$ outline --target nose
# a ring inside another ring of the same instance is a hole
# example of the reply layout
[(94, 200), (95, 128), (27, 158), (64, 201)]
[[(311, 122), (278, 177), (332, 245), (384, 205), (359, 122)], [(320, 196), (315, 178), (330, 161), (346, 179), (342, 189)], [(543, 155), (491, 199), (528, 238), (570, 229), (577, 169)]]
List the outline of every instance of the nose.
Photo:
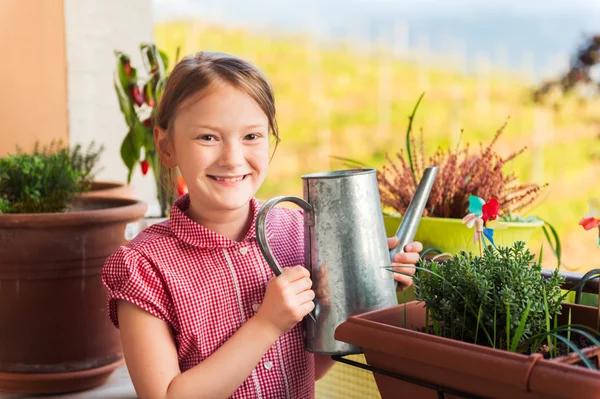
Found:
[(219, 161), (219, 166), (229, 169), (233, 170), (245, 164), (245, 160), (243, 148), (242, 143), (233, 141), (228, 142), (224, 142), (222, 149), (221, 155)]

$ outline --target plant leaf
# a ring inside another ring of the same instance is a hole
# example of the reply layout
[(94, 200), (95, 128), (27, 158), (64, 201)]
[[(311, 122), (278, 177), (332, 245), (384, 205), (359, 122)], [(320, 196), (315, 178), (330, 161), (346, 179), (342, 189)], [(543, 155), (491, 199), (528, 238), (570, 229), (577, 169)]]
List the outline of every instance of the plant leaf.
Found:
[(528, 301), (527, 305), (519, 324), (517, 329), (512, 339), (512, 344), (510, 348), (510, 351), (515, 352), (517, 348), (518, 344), (521, 340), (521, 339), (530, 309), (531, 303), (531, 301)]
[(410, 168), (412, 173), (413, 181), (416, 188), (417, 184), (417, 178), (415, 174), (414, 162), (413, 157), (413, 151), (411, 147), (411, 138), (412, 126), (414, 119), (414, 117), (421, 101), (425, 94), (424, 91), (419, 98), (409, 118), (409, 123), (407, 128), (406, 137), (406, 141), (407, 153), (409, 161)]
[(507, 303), (506, 326), (506, 338), (507, 342), (506, 343), (506, 347), (507, 349), (510, 348), (510, 305), (511, 304)]
[(133, 129), (131, 129), (126, 136), (123, 141), (120, 149), (121, 157), (128, 169), (128, 173), (127, 182), (130, 183), (133, 171), (133, 169), (140, 157), (140, 151), (141, 147), (136, 146), (135, 139), (135, 134)]
[[(562, 250), (561, 241), (557, 232), (553, 225), (543, 219), (539, 219), (544, 222), (544, 226), (542, 226), (542, 229), (546, 238), (548, 241), (550, 246), (554, 253), (557, 258), (557, 265), (558, 269), (562, 263)], [(555, 245), (553, 245), (552, 240), (548, 232), (548, 228), (550, 230), (551, 234), (554, 239)]]
[(126, 122), (129, 127), (131, 127), (135, 124), (137, 120), (137, 116), (135, 111), (134, 104), (130, 97), (126, 94), (122, 87), (115, 81), (114, 85), (118, 100), (121, 111), (123, 114)]
[(483, 303), (482, 301), (481, 303), (478, 311), (477, 318), (477, 323), (475, 335), (475, 342), (473, 343), (477, 343), (479, 327), (481, 323), (480, 322), (481, 314)]
[[(547, 296), (546, 291), (544, 286), (543, 289), (543, 297), (544, 305), (545, 317), (546, 327), (548, 332), (551, 330), (550, 325), (550, 319), (548, 305)], [(547, 337), (548, 346), (551, 347), (552, 343), (550, 337)]]
[(360, 161), (344, 157), (336, 156), (332, 155), (329, 157), (337, 160), (340, 161), (347, 163), (351, 165), (354, 165), (362, 167), (368, 167), (368, 165)]
[[(571, 325), (572, 314), (572, 310), (573, 309), (569, 308), (568, 321), (568, 325)], [(570, 342), (571, 340), (571, 331), (570, 328), (567, 334), (567, 338)], [(567, 355), (569, 352), (569, 347), (567, 347)]]
[[(593, 364), (574, 343), (568, 340), (564, 337), (558, 334), (554, 333), (553, 333), (548, 334), (552, 336), (555, 338), (560, 340), (566, 344), (569, 348), (579, 356), (584, 364), (590, 369), (595, 370), (596, 368)], [(549, 342), (550, 341), (550, 337), (548, 337)]]

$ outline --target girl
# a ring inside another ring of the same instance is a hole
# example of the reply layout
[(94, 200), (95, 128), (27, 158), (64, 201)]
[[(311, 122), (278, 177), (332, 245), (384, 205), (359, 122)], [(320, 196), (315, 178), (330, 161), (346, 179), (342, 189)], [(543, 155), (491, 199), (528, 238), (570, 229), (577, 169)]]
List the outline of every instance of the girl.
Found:
[[(302, 319), (314, 308), (309, 272), (303, 265), (303, 218), (300, 210), (277, 208), (271, 212), (267, 226), (270, 244), (285, 273), (275, 278), (257, 246), (254, 225), (259, 204), (254, 197), (265, 178), (269, 162), (270, 138), (279, 141), (275, 115), (274, 96), (267, 79), (253, 66), (242, 60), (225, 54), (201, 52), (178, 63), (169, 77), (155, 115), (154, 139), (163, 166), (171, 170), (177, 166), (188, 185), (188, 192), (173, 204), (169, 220), (148, 228), (106, 260), (102, 274), (108, 297), (109, 318), (120, 331), (126, 363), (137, 394), (142, 398), (314, 398), (314, 381), (323, 376), (333, 363), (329, 357), (308, 353), (304, 348)], [(416, 264), (421, 243), (411, 243), (393, 260), (401, 264)], [(412, 280), (405, 276), (396, 275), (400, 285), (407, 288)]]

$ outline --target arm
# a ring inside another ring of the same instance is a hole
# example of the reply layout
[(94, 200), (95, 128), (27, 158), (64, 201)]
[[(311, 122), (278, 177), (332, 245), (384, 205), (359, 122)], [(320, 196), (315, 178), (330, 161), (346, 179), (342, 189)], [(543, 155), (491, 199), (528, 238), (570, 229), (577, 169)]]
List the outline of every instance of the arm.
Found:
[(200, 391), (205, 398), (227, 398), (240, 386), (279, 336), (275, 329), (269, 329), (256, 318), (252, 318), (246, 323), (223, 345), (203, 362), (183, 373), (179, 369), (177, 352), (174, 340), (167, 323), (155, 317), (133, 304), (125, 301), (118, 301), (121, 337), (128, 368), (137, 393), (140, 398), (182, 398), (197, 397)]
[(318, 380), (325, 376), (330, 369), (331, 369), (335, 362), (331, 357), (327, 355), (316, 354), (314, 355), (315, 371), (315, 380)]
[(203, 398), (226, 398), (232, 395), (245, 380), (279, 336), (290, 330), (307, 314), (314, 308), (314, 293), (310, 288), (312, 283), (304, 266), (284, 268), (284, 274), (270, 280), (260, 310), (218, 349), (198, 365), (182, 373), (179, 368), (176, 346), (168, 324), (133, 304), (122, 300), (118, 301), (119, 324), (124, 353), (130, 375), (139, 398), (163, 399), (172, 398), (181, 399), (196, 397), (201, 393)]

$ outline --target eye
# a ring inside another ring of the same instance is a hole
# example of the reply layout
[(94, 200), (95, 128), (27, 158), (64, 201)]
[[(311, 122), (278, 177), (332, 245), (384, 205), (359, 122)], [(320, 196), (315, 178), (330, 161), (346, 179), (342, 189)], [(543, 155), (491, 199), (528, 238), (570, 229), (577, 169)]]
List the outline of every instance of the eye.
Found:
[(260, 136), (257, 134), (251, 133), (253, 134), (247, 134), (245, 137), (246, 140), (255, 140), (259, 138)]
[(197, 139), (204, 141), (214, 141), (215, 139), (215, 137), (211, 135), (202, 134), (204, 135), (198, 135)]

